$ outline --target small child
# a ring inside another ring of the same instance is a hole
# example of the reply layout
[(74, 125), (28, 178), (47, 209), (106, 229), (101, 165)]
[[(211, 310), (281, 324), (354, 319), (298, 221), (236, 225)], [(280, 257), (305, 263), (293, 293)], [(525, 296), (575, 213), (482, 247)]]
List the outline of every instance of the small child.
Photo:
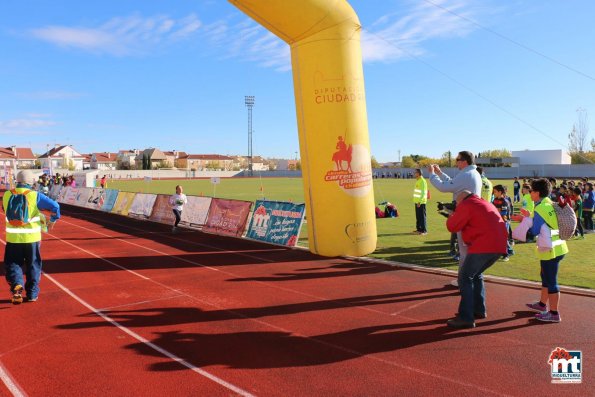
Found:
[[(535, 209), (532, 228), (533, 235), (537, 235), (537, 256), (540, 261), (542, 285), (541, 293), (539, 301), (526, 304), (526, 308), (539, 313), (535, 316), (536, 320), (547, 322), (561, 322), (561, 317), (558, 310), (560, 295), (557, 279), (560, 262), (569, 251), (566, 242), (559, 237), (558, 222), (552, 201), (549, 197), (553, 188), (547, 179), (540, 179), (532, 182), (531, 187), (531, 196), (535, 204)], [(549, 311), (546, 309), (549, 301)]]
[(183, 189), (181, 185), (176, 185), (176, 193), (170, 197), (169, 202), (173, 207), (173, 212), (175, 216), (175, 222), (171, 232), (176, 233), (177, 231), (177, 227), (181, 219), (182, 211), (183, 211), (183, 207), (187, 202), (187, 198), (185, 194), (183, 194)]
[(509, 261), (509, 257), (514, 254), (513, 246), (512, 235), (510, 224), (511, 214), (512, 213), (511, 208), (512, 208), (509, 200), (507, 200), (506, 193), (506, 188), (502, 185), (496, 185), (493, 189), (494, 198), (492, 202), (499, 212), (506, 225), (508, 231), (507, 254), (502, 257), (502, 261)]
[(584, 239), (584, 231), (582, 223), (583, 204), (582, 199), (582, 191), (578, 186), (573, 189), (572, 201), (574, 204), (574, 210), (577, 217), (577, 226), (575, 232), (575, 236), (579, 239)]

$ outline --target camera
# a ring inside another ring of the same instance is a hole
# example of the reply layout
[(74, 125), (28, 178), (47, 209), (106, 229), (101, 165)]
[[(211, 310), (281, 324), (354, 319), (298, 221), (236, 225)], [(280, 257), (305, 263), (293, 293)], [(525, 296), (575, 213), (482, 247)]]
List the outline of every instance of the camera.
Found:
[(437, 205), (438, 213), (446, 217), (449, 217), (452, 212), (454, 212), (456, 208), (456, 202), (448, 203), (441, 202), (437, 202)]

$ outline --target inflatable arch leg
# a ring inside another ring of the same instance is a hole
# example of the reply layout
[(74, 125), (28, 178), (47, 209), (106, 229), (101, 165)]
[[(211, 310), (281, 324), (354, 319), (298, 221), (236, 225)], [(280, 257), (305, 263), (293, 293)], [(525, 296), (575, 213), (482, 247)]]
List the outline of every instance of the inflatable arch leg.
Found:
[(377, 237), (374, 213), (374, 200), (361, 51), (359, 19), (346, 0), (228, 0), (234, 5), (290, 45), (302, 168), (306, 202), (310, 251), (325, 256), (351, 255), (362, 256), (375, 251)]

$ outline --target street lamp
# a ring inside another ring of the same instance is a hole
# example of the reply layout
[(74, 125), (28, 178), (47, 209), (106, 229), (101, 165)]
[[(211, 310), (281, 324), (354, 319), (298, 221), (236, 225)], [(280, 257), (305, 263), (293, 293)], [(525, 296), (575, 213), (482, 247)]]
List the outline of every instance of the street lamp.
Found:
[(248, 109), (248, 148), (249, 170), (250, 176), (254, 175), (253, 174), (253, 162), (252, 141), (252, 109), (254, 105), (255, 101), (255, 96), (245, 96), (245, 104)]

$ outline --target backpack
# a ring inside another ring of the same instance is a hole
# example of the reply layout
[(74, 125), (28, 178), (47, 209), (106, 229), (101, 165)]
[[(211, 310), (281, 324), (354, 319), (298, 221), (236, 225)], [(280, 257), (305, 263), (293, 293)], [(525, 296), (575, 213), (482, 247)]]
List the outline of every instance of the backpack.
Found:
[(557, 203), (552, 203), (555, 210), (558, 222), (559, 230), (559, 235), (560, 239), (564, 240), (568, 240), (573, 237), (577, 226), (577, 219), (576, 215), (574, 211), (570, 205), (565, 205), (561, 206)]
[(27, 190), (21, 193), (17, 192), (14, 188), (10, 191), (12, 194), (7, 205), (6, 213), (6, 217), (10, 225), (18, 227), (26, 225), (30, 222), (29, 213), (29, 208), (27, 196), (32, 190)]

